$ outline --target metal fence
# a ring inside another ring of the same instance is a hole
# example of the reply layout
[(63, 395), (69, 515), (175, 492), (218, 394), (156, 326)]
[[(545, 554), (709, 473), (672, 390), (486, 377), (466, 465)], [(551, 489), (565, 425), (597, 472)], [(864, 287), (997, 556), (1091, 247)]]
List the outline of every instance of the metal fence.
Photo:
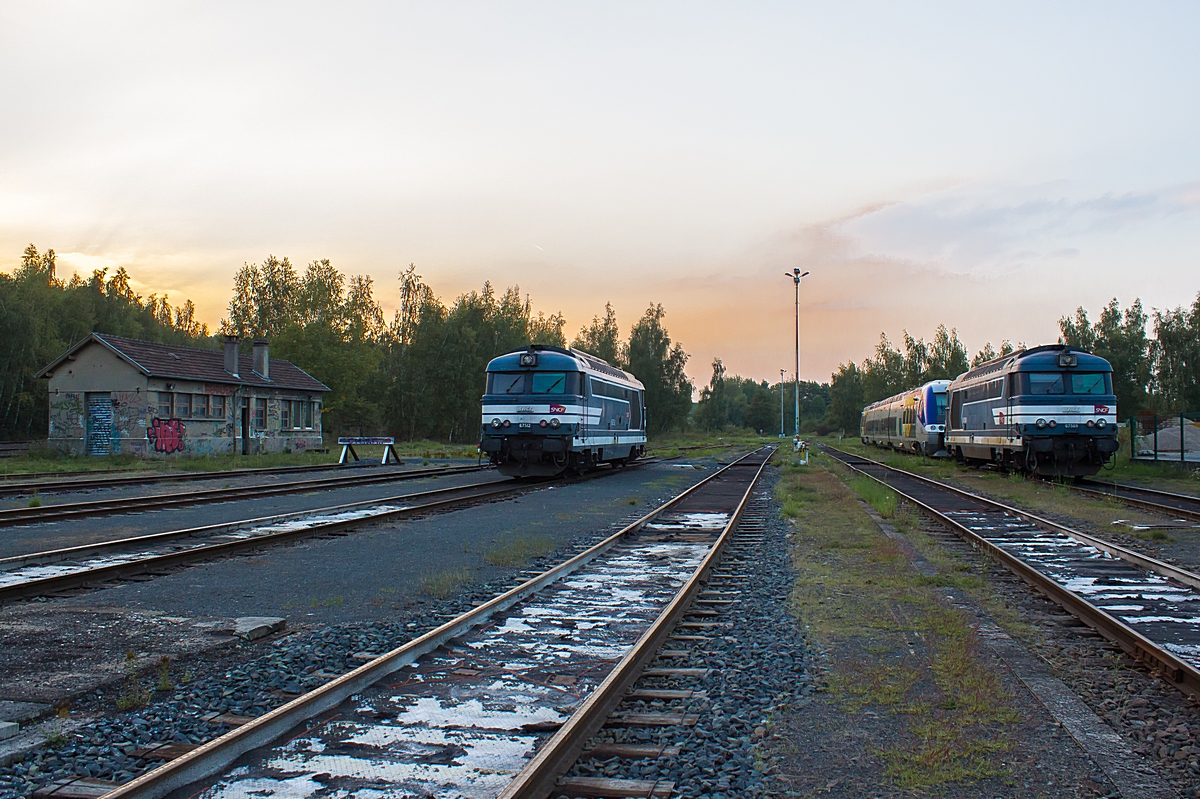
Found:
[(1130, 455), (1132, 459), (1147, 461), (1190, 463), (1200, 463), (1200, 414), (1183, 413), (1169, 415), (1141, 414), (1130, 420), (1131, 442)]

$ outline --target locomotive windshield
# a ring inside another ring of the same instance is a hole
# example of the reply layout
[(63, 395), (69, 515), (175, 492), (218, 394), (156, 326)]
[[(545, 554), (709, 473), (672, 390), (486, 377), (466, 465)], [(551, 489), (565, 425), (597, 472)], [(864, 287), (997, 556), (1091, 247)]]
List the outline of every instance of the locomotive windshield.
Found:
[(488, 378), (489, 385), (486, 393), (493, 394), (522, 394), (525, 390), (525, 373), (489, 373)]
[(1080, 395), (1102, 395), (1111, 393), (1109, 377), (1107, 373), (1073, 373), (1058, 372), (1054, 373), (1027, 373), (1026, 384), (1028, 393), (1038, 395), (1059, 395), (1068, 393), (1066, 378), (1069, 374), (1070, 393)]
[(1072, 393), (1077, 394), (1109, 394), (1106, 383), (1106, 373), (1083, 373), (1077, 374), (1073, 373), (1071, 376), (1071, 383)]
[(935, 393), (934, 395), (936, 406), (936, 421), (933, 423), (941, 425), (945, 423), (947, 401), (947, 397), (945, 393)]
[(1037, 395), (1065, 394), (1064, 377), (1063, 373), (1028, 373), (1028, 393)]
[(532, 385), (531, 394), (566, 394), (577, 395), (581, 393), (581, 374), (577, 372), (553, 373), (534, 372), (532, 376)]

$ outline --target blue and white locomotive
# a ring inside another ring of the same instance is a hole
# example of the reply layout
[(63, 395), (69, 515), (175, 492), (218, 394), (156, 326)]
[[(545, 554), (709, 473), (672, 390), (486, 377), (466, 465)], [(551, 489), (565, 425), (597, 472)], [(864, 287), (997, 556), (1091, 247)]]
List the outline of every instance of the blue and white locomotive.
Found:
[(512, 476), (552, 476), (568, 470), (583, 471), (603, 462), (621, 466), (645, 454), (646, 434), (643, 384), (631, 375), (598, 358), (576, 350), (543, 345), (531, 345), (493, 359), (487, 366), (486, 388), (482, 401), (482, 426), (480, 448), (501, 473)]
[(936, 380), (867, 406), (861, 414), (860, 435), (863, 443), (934, 456), (945, 456), (943, 440), (946, 411), (946, 393), (950, 380)]
[(1116, 401), (1112, 385), (1112, 367), (1105, 359), (1065, 345), (1045, 345), (1003, 356), (962, 374), (951, 383), (947, 391), (949, 410), (945, 435), (946, 450), (961, 462), (978, 465), (986, 462), (1048, 476), (1085, 476), (1097, 473), (1117, 450)]

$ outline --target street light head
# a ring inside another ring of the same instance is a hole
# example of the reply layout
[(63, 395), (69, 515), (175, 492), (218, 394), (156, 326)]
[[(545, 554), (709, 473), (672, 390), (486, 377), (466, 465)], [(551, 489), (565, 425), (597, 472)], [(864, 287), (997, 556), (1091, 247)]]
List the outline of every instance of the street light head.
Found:
[[(801, 278), (809, 275), (811, 273), (808, 271), (804, 271), (800, 276)], [(797, 271), (799, 271), (798, 268)]]

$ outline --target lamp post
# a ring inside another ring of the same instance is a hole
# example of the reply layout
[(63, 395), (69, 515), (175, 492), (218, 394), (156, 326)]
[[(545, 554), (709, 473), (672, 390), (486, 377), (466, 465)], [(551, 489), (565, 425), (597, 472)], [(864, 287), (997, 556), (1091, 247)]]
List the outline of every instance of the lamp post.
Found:
[(786, 277), (790, 278), (794, 281), (795, 291), (795, 380), (795, 432), (798, 437), (800, 430), (800, 383), (799, 360), (799, 316), (798, 293), (802, 277), (808, 276), (810, 272), (806, 271), (802, 273), (798, 266), (789, 273), (784, 273)]
[(784, 399), (785, 392), (784, 391), (785, 375), (786, 373), (784, 369), (781, 369), (780, 396), (781, 400), (780, 411), (780, 438), (784, 437), (785, 412)]

